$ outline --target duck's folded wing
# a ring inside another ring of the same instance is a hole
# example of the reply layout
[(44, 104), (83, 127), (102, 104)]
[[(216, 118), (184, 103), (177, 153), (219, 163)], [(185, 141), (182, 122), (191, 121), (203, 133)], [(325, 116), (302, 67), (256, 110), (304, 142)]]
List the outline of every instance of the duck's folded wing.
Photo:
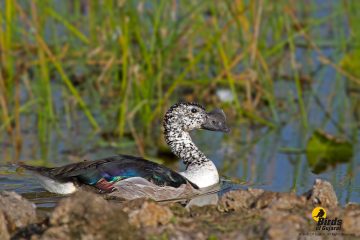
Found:
[(119, 181), (135, 177), (143, 178), (156, 185), (161, 186), (179, 187), (183, 184), (191, 184), (194, 188), (198, 188), (197, 186), (178, 173), (161, 165), (137, 157), (125, 155), (118, 155), (111, 157), (94, 161), (87, 161), (79, 163), (70, 164), (62, 167), (52, 168), (38, 168), (37, 172), (58, 181), (63, 182), (75, 181), (80, 184), (90, 185), (104, 191), (113, 191), (113, 184)]
[(190, 198), (200, 193), (200, 191), (194, 188), (189, 184), (183, 184), (176, 188), (168, 186), (163, 186), (161, 187), (155, 184), (150, 182), (143, 178), (137, 177), (133, 177), (115, 183), (113, 186), (116, 191), (112, 191), (108, 196), (112, 197), (130, 200), (138, 198), (150, 198), (156, 201), (160, 201), (177, 199), (182, 198)]

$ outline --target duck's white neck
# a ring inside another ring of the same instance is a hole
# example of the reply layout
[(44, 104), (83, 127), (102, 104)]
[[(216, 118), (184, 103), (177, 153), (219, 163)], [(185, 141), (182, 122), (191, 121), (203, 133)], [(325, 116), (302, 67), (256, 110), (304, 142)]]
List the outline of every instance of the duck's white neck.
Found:
[(165, 132), (164, 130), (165, 139), (174, 154), (184, 161), (183, 162), (186, 166), (185, 172), (180, 173), (201, 188), (211, 186), (219, 182), (219, 177), (217, 169), (213, 162), (205, 156), (205, 154), (199, 150), (193, 142), (188, 132), (182, 130), (180, 126), (176, 126), (176, 123), (168, 122), (164, 124)]

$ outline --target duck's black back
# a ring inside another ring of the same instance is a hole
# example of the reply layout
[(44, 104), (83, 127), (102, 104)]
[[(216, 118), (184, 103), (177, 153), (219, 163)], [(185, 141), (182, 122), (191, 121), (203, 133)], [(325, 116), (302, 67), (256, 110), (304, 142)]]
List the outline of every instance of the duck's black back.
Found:
[[(107, 188), (108, 187), (107, 183), (110, 184), (126, 179), (134, 177), (141, 177), (159, 186), (169, 186), (177, 188), (183, 184), (190, 183), (193, 187), (197, 189), (197, 186), (178, 173), (164, 166), (141, 158), (127, 155), (117, 155), (110, 157), (93, 161), (86, 161), (53, 168), (35, 167), (24, 165), (22, 166), (28, 169), (35, 171), (45, 176), (61, 182), (67, 182), (71, 181), (83, 184), (94, 186), (101, 189), (101, 187)], [(99, 184), (100, 181), (107, 184)]]

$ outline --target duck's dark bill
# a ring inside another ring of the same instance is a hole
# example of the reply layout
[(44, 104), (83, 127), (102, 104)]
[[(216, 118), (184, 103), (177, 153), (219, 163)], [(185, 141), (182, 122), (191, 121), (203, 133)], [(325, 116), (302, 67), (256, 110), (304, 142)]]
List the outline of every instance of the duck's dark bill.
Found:
[(202, 124), (202, 129), (213, 131), (229, 132), (231, 130), (227, 127), (226, 122), (226, 117), (224, 112), (220, 109), (214, 109), (214, 110), (208, 113), (207, 114), (207, 118), (205, 122), (205, 123)]

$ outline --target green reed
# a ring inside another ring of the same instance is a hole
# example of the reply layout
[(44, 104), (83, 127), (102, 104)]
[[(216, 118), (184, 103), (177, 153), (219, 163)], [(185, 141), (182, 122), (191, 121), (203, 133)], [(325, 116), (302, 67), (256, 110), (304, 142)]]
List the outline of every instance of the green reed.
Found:
[[(350, 26), (354, 36), (359, 32), (356, 22), (358, 12), (349, 6), (357, 5), (353, 0), (348, 5), (339, 3), (330, 15), (319, 18), (310, 15), (318, 6), (314, 4), (308, 6), (299, 2), (294, 7), (287, 1), (229, 1), (174, 1), (160, 0), (155, 2), (143, 0), (123, 1), (37, 1), (5, 0), (0, 11), (0, 28), (1, 72), (0, 80), (1, 132), (5, 129), (20, 143), (22, 107), (31, 106), (37, 113), (36, 121), (39, 141), (45, 144), (49, 139), (49, 133), (63, 119), (69, 128), (75, 120), (74, 113), (82, 115), (95, 131), (112, 131), (119, 139), (130, 134), (140, 146), (142, 139), (151, 136), (155, 132), (151, 126), (158, 123), (167, 107), (180, 99), (191, 100), (232, 107), (235, 111), (235, 118), (277, 129), (281, 121), (280, 115), (285, 112), (300, 112), (299, 117), (304, 127), (308, 128), (308, 94), (304, 91), (301, 81), (302, 68), (298, 68), (296, 51), (300, 42), (314, 52), (325, 41), (311, 30), (331, 20), (335, 24), (338, 38), (330, 43), (346, 52), (348, 41), (347, 35), (336, 19), (340, 16), (349, 14)], [(282, 77), (279, 72), (285, 72), (295, 88), (296, 96), (290, 96), (287, 102), (292, 103), (284, 109), (278, 106), (283, 102), (276, 96), (276, 84)], [(231, 104), (216, 102), (214, 93), (219, 87), (229, 89), (233, 97)], [(59, 85), (62, 92), (60, 98), (55, 101)], [(334, 68), (339, 66), (338, 62), (333, 61)], [(300, 13), (308, 13), (303, 19)], [(27, 96), (20, 101), (21, 95)], [(290, 61), (284, 60), (290, 55)], [(345, 72), (338, 72), (342, 77)]]

